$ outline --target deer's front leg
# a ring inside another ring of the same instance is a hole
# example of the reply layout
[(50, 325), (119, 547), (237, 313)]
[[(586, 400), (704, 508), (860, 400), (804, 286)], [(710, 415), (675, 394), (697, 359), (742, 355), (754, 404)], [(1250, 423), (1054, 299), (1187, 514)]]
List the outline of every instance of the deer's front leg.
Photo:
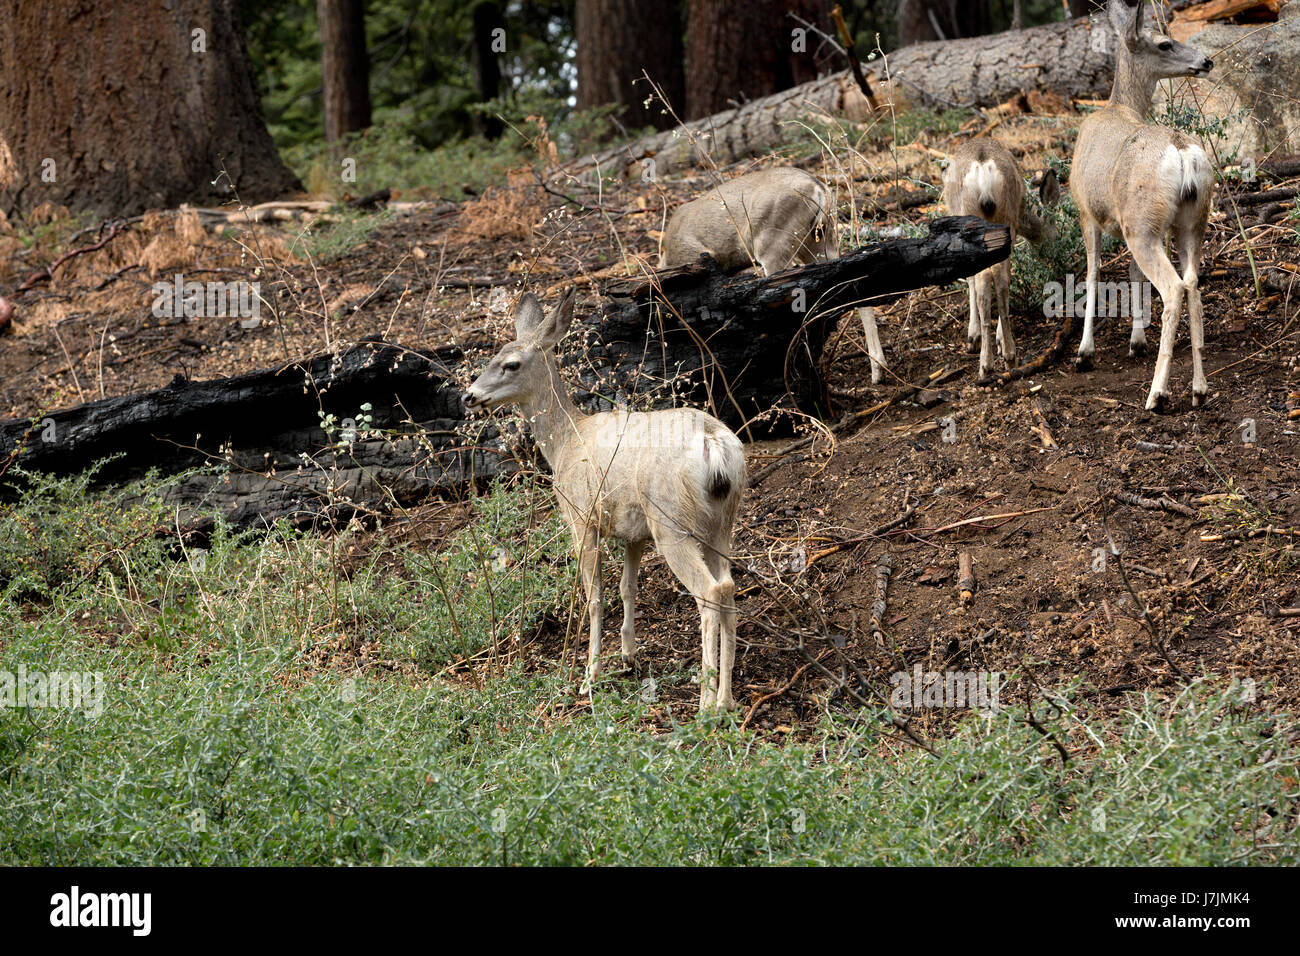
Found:
[(1009, 294), (1010, 290), (1011, 267), (1009, 259), (999, 264), (995, 272), (996, 297), (998, 310), (997, 341), (1002, 356), (1008, 368), (1015, 368), (1017, 356), (1017, 350), (1011, 323)]
[(591, 693), (599, 668), (603, 611), (600, 568), (600, 541), (598, 531), (591, 529), (583, 533), (579, 550), (579, 567), (584, 592), (586, 596), (589, 621), (589, 654), (586, 678), (580, 691), (585, 694)]
[(645, 546), (644, 542), (634, 542), (628, 541), (625, 545), (624, 566), (620, 589), (620, 593), (623, 603), (624, 617), (621, 632), (621, 648), (623, 661), (632, 667), (636, 664), (637, 654), (634, 619), (639, 565)]

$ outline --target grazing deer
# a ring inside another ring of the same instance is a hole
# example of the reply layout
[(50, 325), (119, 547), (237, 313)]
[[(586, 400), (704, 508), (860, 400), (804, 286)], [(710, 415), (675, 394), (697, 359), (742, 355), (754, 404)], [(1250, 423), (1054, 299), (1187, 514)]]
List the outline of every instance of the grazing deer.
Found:
[[(1154, 284), (1163, 302), (1163, 324), (1157, 360), (1146, 409), (1157, 409), (1167, 400), (1172, 351), (1185, 298), (1187, 304), (1193, 364), (1193, 406), (1200, 406), (1208, 390), (1202, 364), (1203, 318), (1198, 282), (1199, 261), (1211, 207), (1213, 174), (1207, 155), (1195, 139), (1175, 130), (1145, 123), (1158, 79), (1207, 75), (1214, 62), (1197, 50), (1143, 27), (1142, 0), (1109, 0), (1108, 15), (1118, 37), (1114, 85), (1108, 105), (1081, 123), (1071, 174), (1071, 190), (1078, 206), (1087, 255), (1087, 295), (1084, 328), (1077, 361), (1081, 369), (1092, 365), (1101, 237), (1103, 233), (1123, 238), (1133, 256), (1134, 266)], [(1145, 351), (1144, 317), (1134, 313), (1129, 354), (1137, 356)], [(1183, 271), (1180, 277), (1165, 247), (1171, 241), (1176, 246)]]
[[(1020, 234), (1036, 244), (1054, 238), (1055, 229), (1036, 214), (1029, 205), (1019, 168), (1013, 156), (1003, 145), (990, 138), (976, 138), (962, 145), (952, 156), (943, 181), (943, 200), (950, 213), (959, 216), (974, 216), (1009, 227), (1012, 244)], [(996, 338), (1007, 367), (1014, 367), (1017, 353), (1009, 310), (1011, 262), (1009, 257), (969, 278), (968, 351), (974, 351), (978, 340), (980, 377), (987, 375), (993, 365), (994, 306), (997, 312)], [(1045, 206), (1054, 205), (1060, 198), (1059, 182), (1054, 172), (1048, 169), (1043, 176), (1039, 194)]]
[[(726, 273), (758, 265), (765, 276), (773, 275), (795, 264), (806, 264), (822, 259), (833, 259), (839, 255), (834, 197), (830, 188), (810, 173), (790, 167), (779, 167), (746, 174), (731, 180), (682, 205), (674, 213), (666, 227), (658, 269), (689, 265), (707, 252)], [(864, 306), (858, 310), (866, 333), (874, 383), (880, 383), (885, 361), (872, 309)]]
[(808, 264), (820, 258), (833, 258), (837, 251), (835, 208), (831, 189), (811, 174), (788, 166), (756, 171), (728, 181), (679, 207), (669, 220), (664, 235), (659, 269), (692, 264), (705, 252), (713, 257), (723, 271), (732, 272), (757, 264), (765, 275), (772, 275), (794, 264)]
[(684, 408), (638, 413), (619, 410), (587, 415), (574, 404), (560, 375), (555, 348), (572, 322), (573, 290), (547, 317), (531, 293), (524, 296), (515, 313), (516, 340), (501, 348), (467, 392), (464, 401), (468, 410), (484, 410), (510, 403), (518, 403), (551, 470), (560, 510), (572, 533), (589, 614), (590, 642), (585, 691), (589, 691), (600, 669), (602, 606), (600, 541), (612, 536), (625, 542), (625, 557), (620, 591), (623, 603), (622, 656), (627, 663), (635, 663), (634, 610), (639, 563), (646, 545), (652, 541), (678, 579), (695, 598), (701, 615), (702, 657), (700, 708), (735, 709), (731, 680), (736, 638), (736, 613), (730, 563), (732, 529), (747, 477), (742, 443), (723, 423), (699, 410)]

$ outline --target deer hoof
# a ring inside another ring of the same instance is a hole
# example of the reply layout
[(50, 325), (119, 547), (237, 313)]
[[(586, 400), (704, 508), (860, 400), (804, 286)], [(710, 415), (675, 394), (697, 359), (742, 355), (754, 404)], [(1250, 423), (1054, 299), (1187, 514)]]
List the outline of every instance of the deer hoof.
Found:
[(1206, 400), (1207, 396), (1207, 392), (1195, 392), (1194, 390), (1192, 397), (1192, 404), (1193, 408), (1198, 408), (1202, 407)]
[(968, 338), (967, 341), (965, 350), (967, 354), (977, 354), (980, 349), (980, 342), (978, 338)]
[(1168, 394), (1153, 392), (1148, 398), (1145, 406), (1148, 411), (1152, 411), (1158, 414), (1167, 414), (1171, 409), (1171, 405)]
[(1077, 370), (1083, 372), (1091, 371), (1094, 367), (1094, 360), (1092, 354), (1085, 355), (1081, 354), (1075, 358), (1075, 365)]
[(1132, 358), (1141, 358), (1145, 356), (1147, 350), (1146, 341), (1139, 342), (1130, 342), (1129, 355)]

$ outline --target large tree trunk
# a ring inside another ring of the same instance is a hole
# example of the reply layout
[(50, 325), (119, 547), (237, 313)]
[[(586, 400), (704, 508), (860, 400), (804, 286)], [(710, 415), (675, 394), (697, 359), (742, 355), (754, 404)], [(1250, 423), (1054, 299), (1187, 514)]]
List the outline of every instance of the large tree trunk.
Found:
[(793, 14), (823, 30), (830, 30), (830, 0), (690, 0), (688, 7), (686, 58), (686, 119), (696, 119), (815, 79), (819, 72), (813, 55), (820, 45), (816, 36), (808, 33)]
[[(993, 106), (1027, 89), (1050, 91), (1069, 99), (1105, 97), (1113, 80), (1112, 58), (1103, 44), (1092, 44), (1093, 29), (1109, 29), (1100, 15), (989, 36), (909, 46), (863, 67), (877, 97), (894, 101), (901, 110), (913, 107)], [(618, 169), (626, 176), (640, 175), (644, 158), (654, 157), (657, 176), (701, 161), (697, 149), (707, 149), (715, 163), (725, 165), (781, 147), (788, 135), (787, 121), (828, 114), (859, 122), (870, 119), (865, 100), (847, 70), (690, 123), (680, 128), (578, 159), (568, 166), (571, 172)]]
[[(341, 355), (323, 355), (282, 367), (197, 384), (179, 376), (168, 387), (141, 395), (108, 399), (50, 413), (39, 420), (0, 421), (0, 463), (15, 455), (20, 467), (67, 475), (114, 454), (99, 478), (119, 481), (155, 468), (166, 475), (211, 462), (229, 461), (229, 473), (195, 476), (171, 488), (169, 502), (181, 508), (181, 526), (210, 527), (211, 519), (197, 516), (217, 509), (239, 527), (285, 518), (301, 523), (347, 516), (358, 508), (385, 509), (486, 478), (512, 467), (510, 452), (489, 422), (476, 435), (463, 417), (459, 348), (425, 352), (378, 342), (364, 342)], [(708, 409), (735, 427), (774, 405), (827, 413), (820, 368), (823, 345), (845, 309), (858, 302), (966, 277), (1006, 258), (1011, 248), (1008, 229), (974, 218), (936, 219), (928, 237), (878, 243), (838, 259), (771, 276), (723, 276), (701, 264), (610, 284), (601, 290), (604, 307), (567, 338), (562, 362), (578, 381), (575, 397), (588, 410), (608, 409), (610, 396), (630, 396), (637, 407), (664, 407), (685, 403)], [(366, 402), (371, 406), (372, 426), (397, 435), (345, 434)], [(333, 415), (338, 427), (331, 440), (322, 429), (322, 415)], [(745, 438), (773, 428), (770, 422), (743, 430)]]
[(369, 69), (365, 29), (364, 0), (317, 0), (317, 10), (322, 46), (322, 76), (324, 135), (327, 143), (335, 144), (348, 134), (366, 129), (371, 123), (371, 108), (368, 85)]
[(584, 110), (615, 103), (620, 109), (615, 118), (627, 126), (667, 129), (675, 125), (675, 119), (657, 100), (646, 105), (653, 92), (642, 77), (643, 71), (659, 87), (675, 112), (682, 114), (684, 95), (683, 46), (680, 0), (647, 3), (642, 0), (576, 0), (576, 18), (578, 87), (577, 106)]
[(105, 215), (122, 215), (189, 202), (210, 205), (231, 198), (236, 189), (242, 199), (254, 202), (275, 198), (301, 186), (278, 155), (265, 124), (233, 0), (183, 0), (150, 5), (146, 15), (132, 4), (88, 3), (83, 0), (0, 0), (0, 211), (28, 210), (46, 201)]
[[(494, 101), (500, 94), (501, 72), (498, 57), (498, 40), (504, 38), (504, 25), (500, 5), (494, 0), (485, 0), (475, 5), (472, 12), (474, 43), (472, 59), (480, 102)], [(503, 123), (499, 116), (476, 113), (474, 121), (477, 132), (489, 139), (497, 139), (504, 131)]]

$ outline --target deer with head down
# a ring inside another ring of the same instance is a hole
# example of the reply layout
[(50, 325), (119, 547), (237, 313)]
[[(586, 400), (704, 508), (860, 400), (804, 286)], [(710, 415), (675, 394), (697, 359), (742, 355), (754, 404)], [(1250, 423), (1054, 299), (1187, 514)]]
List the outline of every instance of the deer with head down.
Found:
[[(726, 273), (757, 265), (764, 275), (773, 275), (795, 265), (836, 258), (839, 254), (834, 196), (830, 188), (809, 172), (790, 167), (778, 167), (749, 173), (723, 183), (678, 208), (667, 224), (658, 268), (663, 269), (692, 264), (702, 255), (708, 253)], [(874, 381), (879, 383), (885, 360), (871, 307), (858, 309), (866, 333)]]
[(602, 622), (601, 540), (609, 536), (624, 541), (625, 555), (620, 591), (623, 603), (622, 656), (629, 665), (636, 662), (634, 614), (639, 563), (646, 546), (653, 542), (679, 580), (695, 598), (701, 618), (702, 656), (700, 708), (735, 709), (731, 680), (736, 641), (736, 613), (730, 563), (732, 529), (747, 479), (742, 442), (721, 422), (697, 409), (679, 408), (642, 413), (617, 410), (587, 415), (574, 404), (560, 375), (555, 348), (572, 322), (573, 290), (546, 316), (532, 294), (524, 295), (514, 315), (516, 340), (502, 347), (465, 394), (465, 406), (472, 411), (517, 403), (551, 469), (559, 508), (572, 533), (589, 615), (590, 640), (585, 690), (589, 692), (599, 672)]
[[(961, 216), (975, 216), (1009, 227), (1012, 245), (1020, 234), (1036, 244), (1049, 240), (1055, 235), (1054, 226), (1039, 217), (1030, 206), (1018, 165), (1005, 146), (990, 138), (976, 138), (965, 143), (953, 154), (943, 180), (943, 200), (950, 214)], [(1009, 309), (1011, 262), (1010, 257), (969, 278), (968, 351), (974, 351), (978, 342), (980, 377), (988, 375), (993, 363), (994, 321), (993, 314), (996, 306), (996, 339), (1008, 368), (1015, 366), (1016, 350)], [(1044, 206), (1051, 206), (1060, 199), (1059, 183), (1054, 172), (1047, 169), (1042, 178), (1039, 194)]]
[[(1084, 328), (1077, 361), (1081, 368), (1092, 367), (1101, 238), (1103, 233), (1123, 238), (1134, 259), (1130, 275), (1139, 270), (1155, 285), (1163, 304), (1162, 329), (1158, 357), (1145, 408), (1158, 409), (1167, 399), (1173, 348), (1184, 300), (1188, 309), (1193, 369), (1192, 404), (1199, 407), (1208, 391), (1202, 360), (1204, 333), (1198, 267), (1211, 208), (1213, 169), (1199, 142), (1179, 131), (1146, 123), (1157, 82), (1165, 78), (1208, 75), (1214, 62), (1197, 50), (1143, 26), (1144, 3), (1139, 0), (1110, 0), (1107, 11), (1118, 40), (1114, 84), (1108, 106), (1086, 118), (1080, 127), (1071, 174), (1071, 191), (1078, 205), (1087, 254), (1087, 295)], [(1145, 351), (1145, 317), (1134, 312), (1129, 354), (1138, 356)], [(1176, 271), (1165, 246), (1171, 242), (1177, 249), (1183, 273)]]

